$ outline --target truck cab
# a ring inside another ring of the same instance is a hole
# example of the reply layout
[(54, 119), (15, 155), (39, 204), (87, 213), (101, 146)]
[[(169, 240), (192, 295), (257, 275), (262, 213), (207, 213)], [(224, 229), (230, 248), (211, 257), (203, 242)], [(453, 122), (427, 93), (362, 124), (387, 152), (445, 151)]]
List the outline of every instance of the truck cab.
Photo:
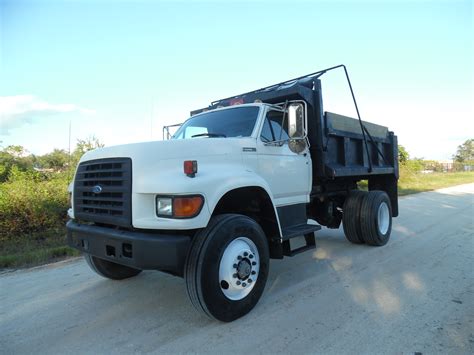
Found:
[[(214, 102), (206, 108), (195, 110), (169, 140), (125, 145), (98, 149), (85, 154), (79, 163), (72, 186), (72, 205), (69, 211), (68, 244), (82, 251), (89, 266), (101, 276), (112, 279), (125, 279), (137, 275), (143, 270), (157, 270), (184, 277), (191, 302), (203, 314), (222, 321), (231, 321), (245, 315), (255, 306), (264, 289), (271, 258), (290, 257), (315, 247), (315, 234), (321, 227), (338, 228), (342, 221), (347, 239), (353, 243), (381, 246), (387, 243), (390, 236), (392, 217), (398, 215), (397, 192), (398, 167), (396, 137), (384, 127), (323, 111), (320, 80), (312, 75)], [(293, 249), (291, 239), (303, 236), (306, 245)], [(368, 179), (369, 191), (360, 191), (357, 183)]]

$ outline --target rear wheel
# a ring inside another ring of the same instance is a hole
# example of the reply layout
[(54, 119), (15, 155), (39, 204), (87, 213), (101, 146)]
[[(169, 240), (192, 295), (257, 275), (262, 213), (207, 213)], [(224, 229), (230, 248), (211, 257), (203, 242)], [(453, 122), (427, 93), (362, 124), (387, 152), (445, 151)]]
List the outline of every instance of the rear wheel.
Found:
[(136, 269), (115, 263), (102, 259), (96, 257), (89, 254), (84, 254), (84, 258), (91, 269), (101, 276), (111, 279), (116, 280), (120, 280), (128, 278), (133, 277), (139, 274), (143, 270)]
[(353, 190), (346, 199), (343, 208), (343, 227), (346, 238), (352, 243), (357, 244), (363, 244), (364, 240), (361, 229), (360, 214), (362, 202), (366, 198), (367, 194), (365, 191)]
[(378, 191), (374, 190), (369, 192), (366, 198), (363, 200), (361, 208), (361, 217), (360, 221), (363, 238), (366, 243), (373, 246), (382, 246), (386, 244), (390, 237), (392, 225), (392, 212), (390, 200), (387, 194), (383, 191)]
[(233, 214), (218, 215), (212, 218), (207, 228), (197, 233), (193, 239), (186, 263), (185, 272), (185, 277), (188, 294), (191, 301), (197, 310), (212, 318), (225, 322), (229, 322), (243, 316), (253, 309), (262, 295), (267, 278), (269, 266), (269, 254), (267, 241), (264, 233), (259, 225), (253, 220), (245, 216)]

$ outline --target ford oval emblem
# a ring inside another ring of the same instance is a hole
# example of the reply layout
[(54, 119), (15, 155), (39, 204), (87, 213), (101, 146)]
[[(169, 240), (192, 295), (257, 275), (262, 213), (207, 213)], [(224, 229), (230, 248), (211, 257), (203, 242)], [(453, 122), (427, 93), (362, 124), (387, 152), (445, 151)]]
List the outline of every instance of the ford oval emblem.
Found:
[(102, 191), (102, 187), (99, 185), (97, 185), (92, 188), (92, 192), (95, 194), (100, 194)]

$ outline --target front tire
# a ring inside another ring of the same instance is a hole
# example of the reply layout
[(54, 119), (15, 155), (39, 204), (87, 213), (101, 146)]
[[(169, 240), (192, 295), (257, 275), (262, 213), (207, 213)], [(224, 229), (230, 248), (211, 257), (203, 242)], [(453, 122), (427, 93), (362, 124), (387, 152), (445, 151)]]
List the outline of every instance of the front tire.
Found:
[(196, 234), (192, 241), (185, 268), (185, 277), (188, 294), (193, 305), (200, 312), (212, 318), (226, 322), (232, 321), (243, 316), (252, 310), (259, 300), (263, 292), (267, 279), (269, 267), (269, 255), (268, 244), (264, 233), (260, 226), (252, 219), (243, 215), (231, 214), (224, 214), (212, 218), (208, 226)]
[(103, 277), (115, 280), (121, 280), (133, 277), (139, 274), (143, 270), (136, 269), (115, 263), (102, 259), (96, 257), (89, 254), (84, 254), (84, 258), (91, 269), (98, 274)]

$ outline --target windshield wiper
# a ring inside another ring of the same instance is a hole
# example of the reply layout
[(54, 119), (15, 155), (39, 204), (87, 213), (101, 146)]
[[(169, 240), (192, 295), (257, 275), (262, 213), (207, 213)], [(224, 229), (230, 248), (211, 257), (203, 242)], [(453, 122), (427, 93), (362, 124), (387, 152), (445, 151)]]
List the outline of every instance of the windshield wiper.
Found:
[(226, 136), (225, 134), (217, 133), (200, 133), (202, 134), (198, 134), (191, 136), (191, 138), (198, 137), (222, 137), (226, 138)]

